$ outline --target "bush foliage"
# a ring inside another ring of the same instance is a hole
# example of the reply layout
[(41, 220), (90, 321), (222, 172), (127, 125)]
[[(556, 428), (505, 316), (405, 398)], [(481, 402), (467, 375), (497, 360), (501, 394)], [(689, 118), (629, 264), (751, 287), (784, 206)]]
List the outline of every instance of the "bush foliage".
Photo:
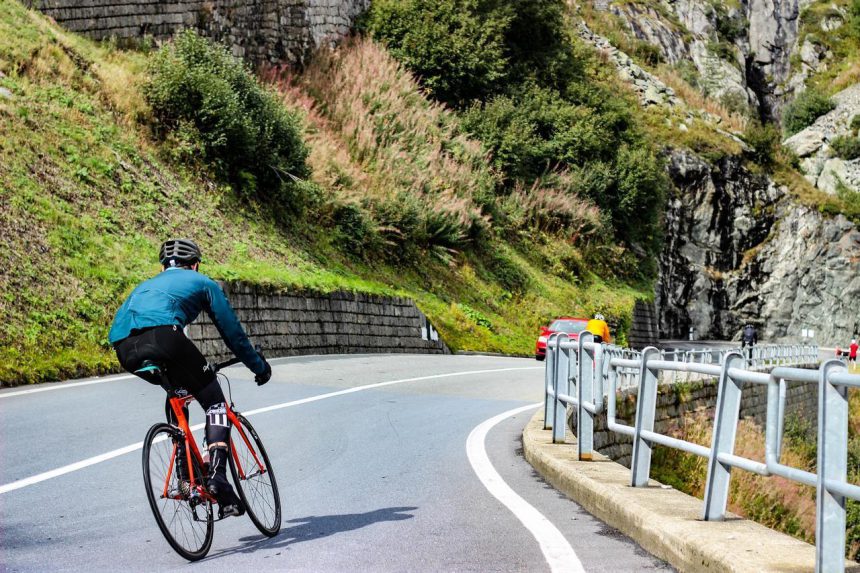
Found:
[(481, 100), (506, 91), (507, 87), (531, 80), (550, 87), (563, 88), (576, 76), (581, 74), (582, 69), (574, 54), (572, 42), (564, 27), (564, 5), (557, 0), (529, 0), (513, 3), (502, 0), (378, 0), (372, 4), (364, 25), (374, 36), (383, 41), (394, 56), (418, 76), (434, 98), (454, 107), (462, 107), (477, 99)]
[(275, 95), (263, 87), (244, 64), (232, 56), (226, 48), (201, 37), (191, 30), (180, 33), (172, 42), (164, 45), (151, 59), (149, 70), (150, 76), (144, 91), (158, 123), (157, 127), (171, 135), (177, 144), (188, 146), (188, 156), (200, 152), (205, 159), (219, 167), (240, 191), (297, 206), (301, 206), (303, 186), (295, 184), (297, 178), (306, 178), (309, 172), (305, 162), (307, 151), (301, 135), (301, 125), (297, 115), (289, 111)]
[(852, 160), (860, 157), (860, 137), (849, 135), (842, 135), (833, 139), (830, 144), (832, 149), (836, 156), (846, 160)]
[(766, 167), (772, 165), (776, 158), (780, 148), (780, 135), (777, 128), (770, 124), (762, 124), (752, 120), (748, 125), (742, 137), (750, 147), (750, 155), (752, 160), (758, 164)]
[(789, 136), (799, 132), (811, 125), (819, 117), (835, 108), (835, 103), (825, 95), (811, 88), (804, 91), (788, 104), (783, 112), (782, 120), (784, 133)]
[[(521, 218), (537, 205), (563, 205), (562, 194), (595, 204), (607, 213), (618, 240), (654, 251), (657, 245), (660, 212), (668, 183), (657, 155), (641, 133), (629, 108), (631, 103), (596, 80), (594, 70), (600, 67), (593, 55), (569, 36), (564, 3), (560, 0), (523, 0), (515, 3), (498, 0), (381, 0), (374, 2), (364, 26), (419, 78), (432, 97), (461, 111), (463, 128), (480, 140), (491, 155), (492, 165), (503, 175), (498, 193), (505, 195), (503, 214)], [(565, 209), (561, 219), (572, 216), (576, 228), (589, 228), (580, 209)], [(552, 201), (525, 201), (530, 194), (552, 188)], [(489, 54), (491, 66), (475, 71), (474, 54)], [(542, 216), (541, 226), (552, 229), (561, 222)], [(512, 208), (511, 203), (522, 198), (526, 205), (521, 209)], [(441, 25), (452, 32), (438, 32)]]

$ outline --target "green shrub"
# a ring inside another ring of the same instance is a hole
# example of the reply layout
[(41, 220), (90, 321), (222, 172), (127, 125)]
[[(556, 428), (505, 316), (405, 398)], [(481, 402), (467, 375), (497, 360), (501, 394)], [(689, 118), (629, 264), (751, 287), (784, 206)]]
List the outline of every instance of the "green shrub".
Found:
[(509, 257), (497, 250), (493, 250), (485, 255), (486, 264), (489, 271), (498, 282), (507, 290), (512, 293), (519, 294), (526, 291), (530, 283), (529, 277), (522, 268)]
[[(160, 129), (187, 144), (189, 153), (202, 148), (204, 159), (220, 167), (239, 190), (266, 200), (285, 202), (293, 206), (301, 206), (306, 199), (298, 196), (303, 187), (293, 183), (296, 178), (306, 178), (309, 172), (305, 162), (307, 150), (301, 137), (300, 120), (272, 93), (263, 88), (243, 63), (232, 56), (225, 47), (202, 38), (192, 31), (185, 31), (166, 44), (152, 57), (149, 68), (150, 78), (144, 90)], [(197, 132), (197, 136), (189, 134), (192, 126)]]
[(365, 256), (377, 239), (376, 230), (371, 219), (366, 212), (353, 202), (336, 206), (333, 215), (334, 221), (342, 240), (339, 244), (340, 249), (359, 258)]
[(850, 123), (850, 128), (854, 134), (860, 136), (860, 114), (856, 114), (852, 119)]
[(443, 0), (435, 3), (425, 0), (378, 0), (373, 2), (364, 23), (374, 37), (384, 42), (395, 57), (421, 79), (422, 83), (435, 99), (457, 106), (476, 98), (484, 97), (496, 90), (493, 86), (506, 81), (508, 71), (503, 41), (503, 29), (508, 23), (504, 20), (490, 21), (479, 12), (479, 2), (459, 0)]
[(741, 16), (734, 16), (730, 15), (725, 5), (720, 2), (714, 2), (712, 5), (715, 11), (716, 29), (718, 37), (725, 42), (733, 43), (738, 39), (744, 36), (749, 25), (745, 17)]
[[(529, 185), (540, 179), (549, 185), (577, 196), (590, 199), (610, 215), (618, 237), (624, 240), (651, 243), (657, 236), (657, 220), (668, 183), (661, 165), (650, 146), (637, 138), (636, 132), (631, 128), (632, 120), (622, 101), (595, 87), (590, 95), (604, 98), (600, 105), (576, 103), (552, 90), (531, 85), (518, 94), (499, 96), (483, 106), (475, 105), (464, 114), (464, 127), (481, 139), (492, 153), (494, 163), (506, 176), (508, 180)], [(635, 217), (636, 225), (628, 224)]]
[(652, 67), (664, 62), (664, 58), (662, 50), (659, 46), (646, 41), (635, 41), (633, 44), (633, 49), (631, 55), (637, 59)]
[(483, 99), (506, 91), (509, 85), (517, 85), (531, 78), (542, 84), (562, 89), (582, 70), (574, 54), (571, 40), (564, 25), (564, 3), (560, 0), (524, 0), (514, 3), (497, 0), (378, 0), (373, 2), (363, 25), (376, 38), (386, 44), (396, 58), (418, 76), (434, 98), (456, 107), (461, 107), (476, 99)]
[(833, 139), (830, 143), (831, 148), (836, 156), (846, 160), (852, 160), (860, 157), (860, 137), (849, 135), (842, 135)]
[(458, 302), (457, 306), (461, 312), (469, 318), (473, 322), (479, 326), (486, 328), (492, 332), (496, 332), (494, 326), (491, 320), (482, 313), (467, 305)]
[(707, 48), (711, 52), (721, 59), (732, 63), (736, 63), (735, 50), (734, 45), (726, 41), (719, 41), (715, 42), (709, 42)]
[(848, 25), (849, 31), (855, 38), (860, 39), (860, 0), (852, 0), (848, 7), (849, 19)]
[(780, 147), (780, 136), (778, 130), (771, 124), (764, 124), (754, 121), (750, 121), (742, 137), (750, 147), (750, 158), (755, 162), (762, 166), (769, 166), (773, 164)]
[(809, 126), (820, 116), (834, 109), (836, 104), (829, 98), (817, 90), (809, 88), (799, 95), (785, 107), (782, 118), (783, 130), (787, 136), (795, 134)]
[[(463, 127), (478, 137), (492, 151), (494, 164), (510, 179), (531, 182), (558, 166), (580, 165), (593, 160), (611, 161), (621, 143), (627, 140), (627, 129), (633, 120), (628, 112), (620, 107), (595, 108), (596, 106), (578, 103), (562, 96), (559, 92), (531, 84), (513, 95), (498, 96), (484, 105), (475, 104), (464, 115)], [(606, 103), (612, 100), (612, 95), (604, 93)]]

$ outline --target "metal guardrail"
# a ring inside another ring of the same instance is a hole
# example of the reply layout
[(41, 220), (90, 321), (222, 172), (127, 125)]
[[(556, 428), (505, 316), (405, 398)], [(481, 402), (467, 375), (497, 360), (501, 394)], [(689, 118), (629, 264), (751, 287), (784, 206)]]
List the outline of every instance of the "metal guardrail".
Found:
[[(592, 460), (595, 416), (606, 412), (608, 430), (633, 437), (631, 480), (632, 487), (645, 487), (649, 481), (652, 448), (655, 444), (674, 448), (709, 459), (702, 519), (709, 521), (724, 520), (728, 498), (731, 468), (735, 467), (765, 476), (775, 475), (816, 488), (816, 573), (844, 572), (844, 552), (846, 536), (845, 498), (860, 500), (860, 487), (847, 482), (848, 408), (847, 387), (860, 387), (860, 375), (849, 374), (841, 360), (829, 360), (816, 369), (804, 369), (783, 365), (795, 360), (815, 357), (810, 363), (817, 363), (818, 348), (813, 346), (762, 346), (745, 356), (734, 350), (719, 355), (719, 362), (680, 360), (677, 355), (649, 347), (640, 353), (594, 342), (590, 334), (583, 332), (575, 342), (562, 332), (550, 336), (547, 345), (546, 368), (545, 429), (553, 429), (553, 443), (564, 443), (567, 407), (576, 407), (578, 454), (580, 460)], [(690, 372), (718, 378), (718, 395), (710, 448), (654, 432), (659, 372)], [(780, 463), (787, 386), (788, 382), (818, 384), (817, 474)], [(733, 454), (739, 418), (742, 389), (745, 384), (767, 385), (767, 407), (764, 463)], [(616, 391), (625, 385), (638, 387), (634, 426), (618, 423), (616, 417)], [(755, 371), (771, 365), (775, 367), (769, 372)]]

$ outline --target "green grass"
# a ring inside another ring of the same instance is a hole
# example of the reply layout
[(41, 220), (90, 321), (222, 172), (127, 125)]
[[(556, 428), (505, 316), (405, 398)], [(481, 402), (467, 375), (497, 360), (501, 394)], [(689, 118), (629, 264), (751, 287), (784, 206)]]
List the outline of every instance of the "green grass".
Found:
[[(411, 297), (427, 313), (451, 348), (530, 354), (538, 326), (556, 314), (585, 314), (599, 308), (625, 326), (635, 298), (649, 295), (649, 284), (629, 286), (626, 279), (602, 270), (617, 253), (601, 254), (600, 245), (580, 247), (540, 234), (509, 239), (496, 236), (481, 250), (463, 250), (445, 261), (426, 253), (407, 263), (380, 256), (357, 258), (344, 251), (338, 234), (323, 217), (285, 224), (263, 203), (239, 200), (233, 189), (211, 176), (205, 166), (179, 163), (169, 148), (155, 140), (147, 127), (150, 113), (140, 92), (148, 54), (95, 43), (63, 31), (15, 1), (0, 1), (0, 84), (13, 92), (13, 99), (0, 99), (0, 232), (4, 243), (0, 260), (0, 385), (10, 385), (116, 371), (119, 367), (105, 339), (114, 311), (134, 285), (158, 271), (157, 247), (166, 236), (193, 236), (204, 248), (203, 271), (217, 278), (323, 292), (341, 289)], [(501, 253), (528, 278), (521, 292), (511, 293), (493, 272), (488, 253)], [(319, 172), (324, 204), (341, 200), (337, 180)], [(351, 162), (347, 156), (336, 167), (361, 182), (370, 176), (367, 166)], [(312, 137), (315, 126), (306, 125), (306, 136), (317, 157), (326, 154), (326, 142)], [(356, 184), (348, 190), (358, 202), (365, 187)], [(377, 173), (371, 181), (390, 181)]]

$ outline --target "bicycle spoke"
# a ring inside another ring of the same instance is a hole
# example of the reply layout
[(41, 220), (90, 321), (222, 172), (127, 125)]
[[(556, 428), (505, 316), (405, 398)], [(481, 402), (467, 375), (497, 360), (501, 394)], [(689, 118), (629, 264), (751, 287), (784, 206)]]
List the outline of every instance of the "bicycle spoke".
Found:
[[(172, 432), (169, 426), (161, 425), (153, 428), (150, 432), (144, 455), (144, 474), (149, 500), (159, 526), (168, 541), (177, 552), (191, 560), (199, 559), (208, 552), (212, 537), (212, 521), (211, 506), (205, 502), (192, 506), (191, 501), (175, 493), (181, 491), (178, 471), (167, 472), (172, 462), (175, 469), (174, 450), (174, 441), (171, 436)], [(168, 488), (168, 495), (164, 496), (165, 483)]]
[[(236, 459), (230, 458), (234, 481), (246, 505), (250, 517), (260, 531), (267, 535), (274, 535), (280, 528), (280, 504), (277, 487), (270, 463), (259, 439), (254, 433), (246, 419), (240, 416), (240, 426), (234, 430), (232, 442)], [(239, 476), (236, 461), (243, 471), (244, 478)], [(241, 435), (242, 429), (248, 439), (247, 444)], [(261, 470), (265, 467), (266, 471)]]

